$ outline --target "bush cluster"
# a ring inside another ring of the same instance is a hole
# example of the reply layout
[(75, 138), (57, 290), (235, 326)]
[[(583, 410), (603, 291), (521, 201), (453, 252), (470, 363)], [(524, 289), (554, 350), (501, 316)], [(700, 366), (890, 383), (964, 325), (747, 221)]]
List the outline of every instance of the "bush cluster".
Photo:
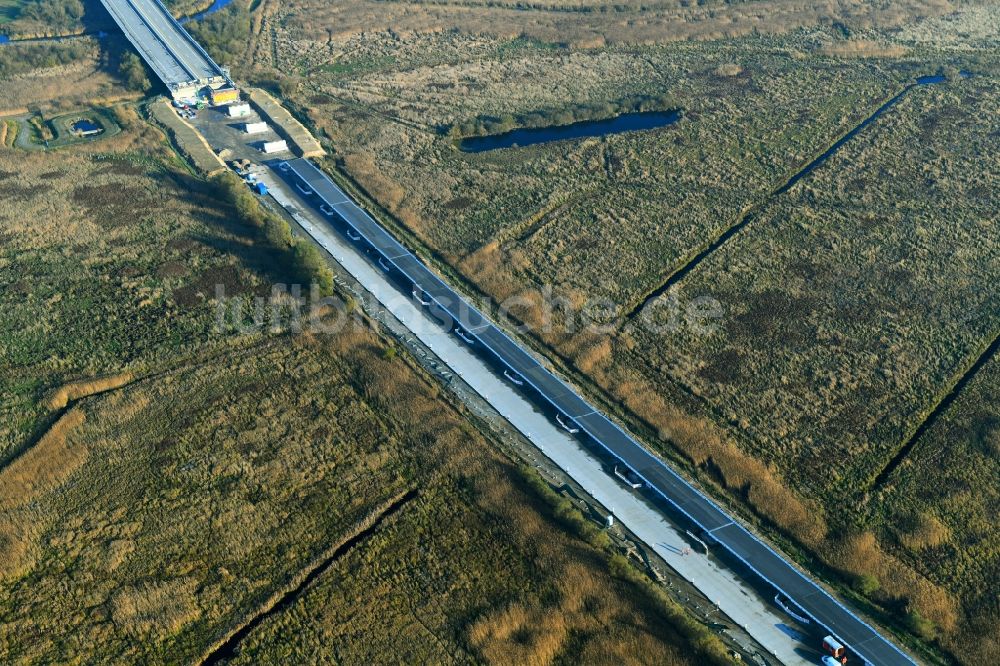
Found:
[(72, 43), (38, 44), (7, 44), (0, 51), (0, 78), (4, 78), (38, 69), (49, 68), (73, 63), (86, 57), (92, 48), (83, 42)]
[(147, 70), (145, 65), (138, 55), (130, 51), (123, 56), (119, 67), (118, 72), (122, 79), (124, 84), (128, 89), (143, 92), (148, 91), (151, 86), (150, 80), (147, 74)]
[(570, 500), (556, 492), (531, 468), (521, 467), (521, 475), (526, 485), (549, 506), (555, 519), (567, 528), (570, 532), (597, 548), (604, 549), (610, 547), (610, 540), (606, 533), (595, 524), (593, 520), (588, 520), (583, 514)]
[(45, 26), (53, 34), (78, 29), (84, 13), (84, 7), (81, 0), (34, 0), (22, 8), (18, 15), (18, 20), (29, 20)]
[(288, 222), (262, 207), (244, 183), (232, 173), (226, 172), (213, 178), (213, 183), (220, 197), (233, 208), (241, 222), (257, 230), (270, 245), (282, 253), (289, 266), (297, 279), (305, 283), (316, 283), (324, 296), (333, 293), (333, 275), (320, 253), (307, 239), (293, 237)]
[(191, 21), (185, 27), (215, 60), (222, 64), (234, 64), (238, 62), (250, 37), (251, 19), (248, 5), (244, 2), (236, 1), (219, 11), (196, 21)]

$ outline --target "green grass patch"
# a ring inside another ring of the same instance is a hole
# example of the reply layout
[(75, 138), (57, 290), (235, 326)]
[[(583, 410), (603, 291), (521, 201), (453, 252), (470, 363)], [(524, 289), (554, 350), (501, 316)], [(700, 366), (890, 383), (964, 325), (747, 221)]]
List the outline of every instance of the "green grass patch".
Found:
[(0, 25), (11, 22), (18, 17), (21, 7), (26, 3), (22, 0), (0, 0)]
[(383, 70), (392, 67), (396, 62), (396, 58), (392, 56), (385, 56), (381, 57), (351, 59), (323, 65), (319, 67), (320, 71), (339, 77), (346, 77)]

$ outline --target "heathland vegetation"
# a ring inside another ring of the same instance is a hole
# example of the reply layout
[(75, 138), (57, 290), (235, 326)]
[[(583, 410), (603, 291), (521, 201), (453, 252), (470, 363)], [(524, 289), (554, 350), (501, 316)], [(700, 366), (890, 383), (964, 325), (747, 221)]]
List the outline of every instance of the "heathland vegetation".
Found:
[[(117, 29), (113, 20), (98, 0), (0, 0), (0, 35), (7, 35), (15, 39), (29, 39), (113, 31)], [(164, 0), (164, 3), (175, 16), (186, 16), (208, 9), (214, 0)]]
[[(1000, 619), (994, 586), (988, 582), (1000, 579), (1000, 549), (996, 537), (996, 518), (1000, 495), (996, 481), (1000, 473), (1000, 360), (993, 358), (972, 380), (950, 409), (930, 428), (865, 509), (871, 524), (884, 543), (888, 543), (906, 564), (958, 594), (967, 618), (961, 625), (961, 643), (966, 649), (968, 663), (991, 663), (996, 661), (996, 645), (981, 639), (996, 627)], [(923, 629), (933, 632), (939, 630), (932, 625)]]
[[(483, 301), (521, 296), (515, 316), (537, 323), (541, 285), (574, 306), (599, 296), (618, 306), (601, 310), (612, 330), (582, 335), (557, 328), (528, 338), (648, 441), (883, 620), (968, 664), (1000, 662), (992, 587), (1000, 551), (994, 526), (997, 453), (996, 360), (990, 360), (906, 454), (902, 445), (995, 336), (996, 223), (997, 139), (982, 123), (997, 116), (995, 5), (943, 0), (851, 1), (650, 2), (429, 3), (265, 1), (220, 14), (201, 37), (239, 72), (283, 94), (336, 151), (331, 160), (409, 242)], [(419, 376), (364, 327), (330, 345), (273, 331), (246, 339), (212, 334), (214, 285), (247, 301), (274, 281), (293, 281), (322, 268), (320, 258), (232, 181), (209, 184), (180, 169), (156, 132), (135, 118), (121, 137), (54, 157), (0, 153), (0, 215), (3, 219), (4, 325), (0, 460), (8, 480), (0, 545), (9, 582), (0, 601), (11, 628), (0, 636), (4, 659), (83, 659), (184, 660), (219, 642), (388, 500), (427, 485), (365, 543), (349, 551), (304, 595), (245, 639), (246, 655), (284, 656), (335, 642), (349, 659), (389, 652), (488, 660), (499, 653), (581, 660), (593, 652), (663, 657), (702, 641), (680, 637), (682, 622), (615, 564), (609, 577), (601, 545), (551, 532), (566, 519), (439, 401)], [(137, 68), (107, 63), (96, 41), (0, 48), (0, 108), (73, 106), (96, 95), (122, 94), (116, 75), (139, 80)], [(638, 98), (683, 108), (685, 120), (665, 130), (476, 155), (459, 154), (446, 129), (473, 133), (609, 113)], [(681, 328), (656, 336), (623, 320), (674, 271), (750, 211), (754, 220), (680, 282), (681, 299), (710, 294), (723, 306), (721, 326), (706, 336)], [(786, 195), (771, 196), (793, 173), (921, 73), (972, 70), (974, 78), (917, 90)], [(539, 593), (496, 596), (519, 585), (480, 551), (498, 544)], [(567, 589), (552, 571), (571, 572), (580, 589)], [(592, 617), (618, 624), (602, 639)], [(18, 126), (3, 123), (5, 146)], [(23, 69), (19, 53), (44, 69)], [(475, 604), (480, 585), (491, 606)], [(386, 641), (372, 647), (370, 626)], [(346, 618), (341, 602), (361, 609)]]
[(524, 2), (483, 0), (438, 0), (424, 3), (384, 2), (377, 0), (293, 0), (282, 4), (283, 23), (303, 39), (339, 51), (339, 45), (349, 37), (391, 32), (397, 35), (428, 34), (457, 30), (470, 35), (486, 35), (504, 38), (526, 37), (574, 48), (594, 48), (612, 44), (651, 44), (669, 42), (721, 40), (760, 34), (783, 34), (819, 26), (834, 26), (841, 35), (874, 28), (896, 29), (917, 18), (945, 15), (968, 3), (951, 0), (893, 0), (889, 2), (846, 0), (834, 3), (811, 0), (676, 1), (672, 0), (650, 2), (629, 0), (611, 3), (601, 0)]
[(137, 98), (141, 93), (123, 89), (121, 76), (132, 71), (128, 66), (122, 73), (121, 58), (126, 51), (124, 38), (107, 38), (103, 40), (82, 36), (66, 42), (50, 43), (11, 43), (0, 46), (0, 114), (26, 113), (28, 109), (54, 114), (125, 98)]
[[(801, 495), (815, 499), (832, 535), (819, 550), (830, 553), (845, 532), (870, 529), (882, 535), (902, 517), (882, 510), (875, 482), (927, 415), (1000, 333), (995, 296), (983, 286), (999, 279), (1000, 247), (989, 240), (998, 204), (991, 184), (1000, 179), (997, 136), (981, 132), (980, 119), (1000, 112), (994, 81), (976, 78), (954, 84), (918, 89), (808, 179), (764, 208), (739, 236), (699, 265), (680, 283), (684, 294), (709, 294), (727, 307), (721, 331), (706, 337), (682, 329), (664, 337), (635, 328), (631, 349), (614, 345), (615, 364), (650, 367), (643, 375), (658, 389), (671, 382), (700, 399), (721, 421), (732, 423), (759, 460), (773, 466)], [(981, 567), (957, 567), (959, 560), (920, 563), (914, 570), (956, 594), (951, 600), (939, 593), (908, 594), (914, 583), (869, 553), (844, 567), (857, 577), (869, 574), (881, 579), (883, 600), (904, 598), (942, 634), (958, 635), (962, 612), (978, 624), (985, 610), (976, 591), (984, 573), (997, 571), (996, 555), (987, 556)], [(915, 532), (933, 532), (955, 549), (974, 548), (983, 535), (970, 535), (961, 521), (946, 517), (938, 524), (929, 519), (939, 508), (935, 497), (917, 508)], [(965, 483), (978, 489), (970, 511), (987, 513), (994, 497), (983, 477), (969, 469)], [(933, 468), (907, 467), (909, 482), (938, 488), (942, 478)], [(880, 541), (888, 553), (898, 550), (894, 538)]]
[[(0, 211), (4, 233), (3, 255), (4, 291), (2, 355), (5, 371), (0, 453), (5, 459), (44, 429), (47, 419), (43, 397), (52, 389), (74, 378), (107, 376), (129, 370), (140, 375), (187, 349), (200, 349), (216, 340), (211, 334), (214, 312), (208, 302), (214, 282), (224, 283), (231, 294), (245, 292), (262, 283), (239, 265), (234, 254), (218, 248), (240, 248), (241, 228), (210, 224), (230, 217), (205, 186), (178, 168), (160, 133), (136, 119), (133, 111), (134, 127), (112, 139), (58, 153), (31, 155), (9, 149), (0, 153)], [(264, 262), (258, 251), (246, 248), (246, 258)]]
[[(530, 337), (610, 409), (792, 549), (836, 579), (879, 617), (968, 663), (994, 660), (1000, 647), (988, 630), (996, 613), (976, 595), (996, 571), (996, 535), (964, 530), (955, 513), (935, 512), (932, 499), (912, 494), (904, 512), (881, 510), (876, 498), (901, 484), (937, 486), (934, 466), (899, 466), (884, 487), (873, 484), (915, 429), (999, 331), (988, 286), (996, 281), (996, 255), (988, 233), (995, 220), (996, 138), (981, 123), (996, 114), (996, 41), (975, 25), (998, 20), (995, 7), (972, 1), (946, 19), (914, 19), (912, 3), (887, 3), (886, 14), (868, 21), (844, 15), (828, 20), (802, 14), (770, 35), (662, 45), (678, 37), (727, 33), (715, 20), (769, 3), (734, 3), (677, 32), (663, 29), (666, 3), (645, 9), (622, 3), (630, 18), (595, 35), (586, 3), (548, 3), (518, 11), (472, 3), (438, 3), (407, 14), (392, 3), (352, 3), (351, 9), (300, 1), (270, 17), (267, 55), (257, 63), (260, 77), (291, 71), (282, 90), (337, 151), (330, 163), (352, 178), (411, 243), (485, 302), (520, 297), (512, 313), (531, 324), (540, 322), (542, 286), (575, 308), (598, 296), (610, 302), (599, 317), (613, 325), (610, 332), (535, 331)], [(457, 152), (448, 134), (502, 130), (542, 113), (555, 117), (641, 95), (666, 100), (685, 111), (682, 122), (659, 131), (472, 155)], [(706, 337), (684, 329), (653, 335), (626, 318), (676, 270), (750, 212), (753, 221), (680, 281), (679, 299), (711, 295), (722, 305), (722, 326)], [(772, 196), (789, 178), (920, 74), (972, 70), (973, 78), (917, 89), (786, 195)], [(917, 552), (967, 548), (986, 557), (980, 566), (917, 563)], [(988, 514), (992, 495), (984, 491), (974, 513)], [(956, 8), (942, 2), (924, 16)], [(984, 477), (969, 474), (970, 494)]]
[[(317, 272), (321, 262), (233, 178), (195, 178), (170, 150), (164, 136), (127, 107), (115, 113), (125, 131), (103, 142), (47, 153), (0, 150), (0, 274), (7, 287), (0, 296), (0, 574), (0, 662), (197, 663), (333, 555), (337, 559), (290, 608), (271, 616), (244, 640), (250, 654), (329, 654), (387, 662), (403, 654), (505, 664), (513, 650), (528, 662), (558, 657), (572, 662), (610, 654), (625, 662), (722, 663), (726, 659), (717, 640), (611, 552), (602, 532), (496, 449), (433, 385), (357, 313), (335, 334), (292, 334), (273, 319), (241, 335), (217, 326), (219, 291), (245, 305), (277, 284), (305, 278), (288, 259), (289, 254)], [(317, 312), (333, 318), (347, 305), (334, 299)], [(368, 525), (374, 532), (336, 554)]]
[(6, 14), (9, 19), (3, 27), (4, 32), (16, 36), (32, 36), (73, 34), (83, 30), (83, 19), (85, 12), (85, 4), (80, 0), (27, 0), (23, 2), (11, 3), (8, 7)]
[(669, 663), (721, 662), (717, 645), (700, 626), (688, 627), (673, 607), (624, 570), (613, 568), (605, 553), (567, 534), (518, 474), (401, 359), (388, 359), (377, 336), (361, 325), (329, 338), (270, 336), (213, 357), (134, 380), (128, 387), (77, 403), (46, 435), (2, 472), (5, 490), (2, 535), (4, 591), (0, 595), (5, 621), (0, 653), (5, 661), (196, 661), (261, 611), (377, 509), (410, 489), (417, 492), (369, 541), (361, 541), (317, 581), (302, 602), (274, 616), (246, 639), (250, 661), (272, 640), (267, 655), (300, 656), (327, 654), (381, 661), (400, 654), (502, 663), (515, 647), (527, 661), (559, 655), (571, 660), (606, 652), (637, 661), (652, 655)]
[(8, 78), (15, 75), (72, 63), (91, 54), (93, 46), (84, 41), (75, 43), (61, 44), (23, 44), (7, 45), (0, 52), (0, 78)]

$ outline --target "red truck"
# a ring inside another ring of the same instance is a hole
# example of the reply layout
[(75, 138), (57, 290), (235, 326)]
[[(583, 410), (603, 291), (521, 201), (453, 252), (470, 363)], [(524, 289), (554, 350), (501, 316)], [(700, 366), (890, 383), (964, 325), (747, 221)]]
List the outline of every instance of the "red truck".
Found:
[(823, 647), (829, 654), (832, 658), (839, 660), (841, 664), (847, 664), (846, 649), (842, 643), (832, 635), (828, 635), (823, 640)]

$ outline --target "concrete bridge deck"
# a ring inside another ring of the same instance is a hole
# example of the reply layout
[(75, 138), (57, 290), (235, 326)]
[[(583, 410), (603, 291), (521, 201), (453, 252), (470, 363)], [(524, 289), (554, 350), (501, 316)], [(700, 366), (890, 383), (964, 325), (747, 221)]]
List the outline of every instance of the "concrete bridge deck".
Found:
[(227, 82), (228, 78), (222, 69), (173, 17), (159, 0), (100, 0), (104, 6), (142, 57), (175, 96), (187, 95), (205, 86), (219, 87)]

